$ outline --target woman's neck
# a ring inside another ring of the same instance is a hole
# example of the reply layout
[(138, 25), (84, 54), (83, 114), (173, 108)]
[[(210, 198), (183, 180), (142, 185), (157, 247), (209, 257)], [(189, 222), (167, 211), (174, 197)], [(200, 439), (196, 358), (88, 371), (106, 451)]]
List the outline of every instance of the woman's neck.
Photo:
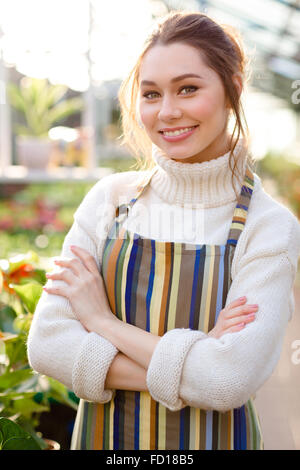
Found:
[(151, 181), (151, 187), (161, 199), (171, 204), (177, 204), (182, 205), (189, 204), (199, 207), (216, 207), (236, 200), (236, 193), (239, 195), (245, 172), (247, 161), (247, 151), (244, 140), (240, 139), (234, 151), (234, 156), (237, 160), (237, 165), (235, 171), (237, 178), (233, 178), (234, 189), (232, 185), (232, 174), (229, 163), (230, 151), (222, 155), (200, 163), (185, 163), (173, 160), (165, 156), (159, 148), (155, 146), (152, 147), (152, 155), (158, 167)]

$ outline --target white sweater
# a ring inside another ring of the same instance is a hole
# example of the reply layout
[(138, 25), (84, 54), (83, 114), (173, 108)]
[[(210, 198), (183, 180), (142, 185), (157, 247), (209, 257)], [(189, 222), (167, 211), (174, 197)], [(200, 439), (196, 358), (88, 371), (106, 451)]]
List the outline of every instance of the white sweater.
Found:
[[(293, 213), (265, 192), (259, 177), (254, 173), (255, 183), (245, 227), (238, 241), (232, 265), (232, 282), (225, 305), (245, 294), (248, 303), (257, 303), (259, 307), (255, 320), (238, 333), (228, 333), (217, 339), (189, 329), (174, 329), (164, 334), (154, 351), (147, 373), (147, 386), (152, 397), (173, 411), (186, 405), (224, 411), (243, 405), (271, 375), (279, 359), (287, 324), (294, 311), (293, 286), (295, 279), (300, 248), (300, 225)], [(125, 224), (128, 229), (148, 238), (204, 244), (226, 244), (236, 202), (228, 166), (229, 153), (207, 162), (192, 164), (181, 163), (168, 159), (153, 146), (153, 157), (159, 167), (150, 184), (136, 203)], [(118, 350), (108, 341), (95, 333), (88, 333), (75, 317), (67, 298), (43, 292), (36, 309), (28, 339), (28, 357), (32, 368), (63, 383), (83, 399), (104, 403), (112, 398), (113, 391), (104, 389), (106, 375)], [(71, 258), (75, 256), (69, 248), (72, 244), (82, 246), (93, 255), (99, 268), (107, 232), (112, 222), (116, 205), (129, 201), (136, 195), (136, 182), (147, 173), (131, 171), (106, 176), (93, 186), (74, 214), (74, 222), (64, 241), (61, 256)], [(58, 285), (64, 281), (48, 280), (48, 285)]]

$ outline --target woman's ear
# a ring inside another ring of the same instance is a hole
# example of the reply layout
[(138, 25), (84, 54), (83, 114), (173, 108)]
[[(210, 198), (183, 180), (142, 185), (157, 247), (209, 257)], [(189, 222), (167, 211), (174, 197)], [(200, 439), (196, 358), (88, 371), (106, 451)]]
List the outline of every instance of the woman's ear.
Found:
[[(243, 81), (242, 76), (240, 72), (238, 72), (232, 75), (232, 79), (233, 83), (237, 90), (238, 94), (239, 98), (240, 97), (243, 90)], [(230, 108), (231, 110), (231, 105), (229, 100), (227, 96), (226, 101), (226, 108)]]
[(236, 73), (232, 76), (232, 78), (233, 82), (237, 89), (238, 93), (239, 97), (240, 96), (243, 90), (243, 80), (240, 72)]

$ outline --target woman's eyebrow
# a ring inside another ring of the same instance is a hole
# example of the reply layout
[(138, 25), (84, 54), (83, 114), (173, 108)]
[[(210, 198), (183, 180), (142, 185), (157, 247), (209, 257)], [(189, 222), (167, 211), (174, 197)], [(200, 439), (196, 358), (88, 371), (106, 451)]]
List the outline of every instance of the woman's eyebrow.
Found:
[[(203, 79), (201, 76), (193, 73), (187, 73), (173, 78), (171, 79), (171, 83), (172, 83), (191, 77)], [(145, 85), (157, 86), (157, 84), (153, 81), (147, 80), (143, 80), (140, 85), (142, 86)]]

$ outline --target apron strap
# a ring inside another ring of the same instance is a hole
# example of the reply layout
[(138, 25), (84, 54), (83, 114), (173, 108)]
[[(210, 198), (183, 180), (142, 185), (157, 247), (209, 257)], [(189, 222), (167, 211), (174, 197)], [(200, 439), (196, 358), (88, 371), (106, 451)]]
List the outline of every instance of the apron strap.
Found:
[(244, 228), (246, 221), (249, 206), (254, 187), (254, 176), (252, 171), (248, 165), (247, 165), (243, 183), (236, 207), (235, 208), (232, 221), (227, 243), (235, 247), (242, 232)]
[(158, 170), (158, 166), (157, 165), (152, 169), (151, 169), (149, 174), (147, 174), (144, 180), (137, 187), (137, 192), (135, 196), (131, 200), (128, 204), (122, 204), (116, 208), (116, 218), (117, 218), (122, 215), (126, 216), (128, 215), (130, 210), (134, 204), (141, 195), (145, 188), (147, 187), (156, 171)]

